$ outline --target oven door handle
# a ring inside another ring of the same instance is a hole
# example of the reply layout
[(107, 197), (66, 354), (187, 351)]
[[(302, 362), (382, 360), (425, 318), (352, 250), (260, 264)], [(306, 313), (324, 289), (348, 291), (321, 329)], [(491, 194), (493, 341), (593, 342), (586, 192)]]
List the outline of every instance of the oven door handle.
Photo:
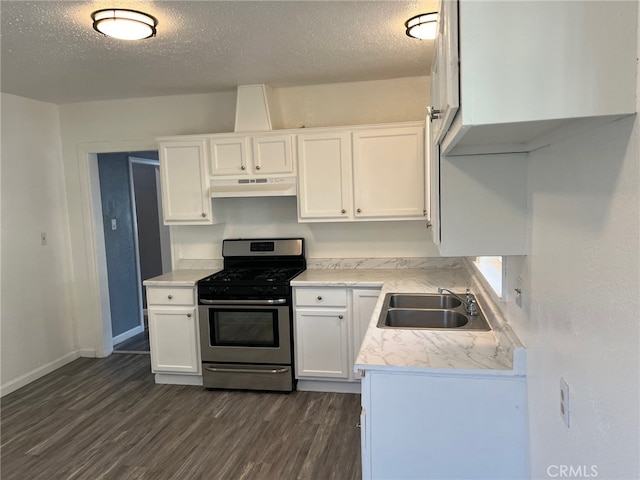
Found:
[(206, 366), (205, 370), (218, 373), (251, 373), (264, 374), (262, 373), (277, 374), (289, 372), (289, 368), (281, 368), (259, 369), (231, 368), (212, 367)]
[(287, 299), (281, 298), (282, 299), (260, 300), (216, 300), (200, 299), (199, 302), (200, 304), (209, 305), (281, 305), (287, 303)]

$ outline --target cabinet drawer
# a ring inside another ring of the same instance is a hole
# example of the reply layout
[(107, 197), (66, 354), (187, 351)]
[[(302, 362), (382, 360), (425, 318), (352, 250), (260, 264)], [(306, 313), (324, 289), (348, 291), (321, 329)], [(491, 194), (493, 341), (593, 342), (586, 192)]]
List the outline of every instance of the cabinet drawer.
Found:
[(147, 287), (147, 303), (150, 305), (194, 305), (195, 303), (194, 289), (190, 287), (179, 288), (175, 287), (166, 288), (164, 287)]
[(333, 307), (338, 306), (347, 306), (347, 290), (343, 288), (295, 288), (296, 295), (295, 298), (296, 306), (329, 306)]

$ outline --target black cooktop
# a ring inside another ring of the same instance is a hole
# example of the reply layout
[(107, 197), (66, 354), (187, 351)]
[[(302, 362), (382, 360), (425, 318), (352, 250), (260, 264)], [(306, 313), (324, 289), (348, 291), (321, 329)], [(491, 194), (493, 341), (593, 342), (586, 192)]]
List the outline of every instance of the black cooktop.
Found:
[(199, 284), (208, 285), (224, 285), (233, 283), (240, 284), (266, 284), (287, 283), (305, 269), (293, 267), (289, 268), (284, 267), (256, 268), (231, 268), (227, 268), (210, 276), (200, 280)]

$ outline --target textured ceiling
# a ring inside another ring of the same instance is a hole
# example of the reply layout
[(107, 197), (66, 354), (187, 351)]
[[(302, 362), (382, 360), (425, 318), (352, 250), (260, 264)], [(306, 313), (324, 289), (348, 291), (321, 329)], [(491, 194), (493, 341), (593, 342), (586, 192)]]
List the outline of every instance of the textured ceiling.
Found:
[[(412, 39), (404, 34), (404, 21), (415, 14), (437, 10), (437, 0), (299, 1), (100, 1), (0, 1), (1, 88), (3, 92), (58, 104), (83, 101), (224, 91), (239, 85), (264, 83), (275, 87), (382, 79), (427, 75), (432, 53), (432, 42)], [(106, 38), (93, 30), (90, 15), (94, 10), (113, 6), (142, 10), (155, 16), (159, 21), (157, 37), (133, 43)]]

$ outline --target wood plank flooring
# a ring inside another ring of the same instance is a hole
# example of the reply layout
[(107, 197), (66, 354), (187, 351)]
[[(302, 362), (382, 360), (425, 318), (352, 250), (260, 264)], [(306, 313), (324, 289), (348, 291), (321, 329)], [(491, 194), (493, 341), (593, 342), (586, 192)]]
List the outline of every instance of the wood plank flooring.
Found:
[(154, 384), (148, 356), (119, 354), (102, 359), (81, 358), (3, 398), (1, 404), (1, 428), (0, 475), (3, 480), (110, 479), (305, 480), (348, 480), (361, 478), (360, 455), (360, 430), (356, 426), (360, 410), (360, 396), (351, 394), (296, 392), (288, 394), (229, 391), (209, 391), (199, 387), (160, 385)]
[(150, 354), (150, 349), (149, 332), (147, 328), (144, 331), (120, 343), (114, 345), (114, 353), (127, 353)]

